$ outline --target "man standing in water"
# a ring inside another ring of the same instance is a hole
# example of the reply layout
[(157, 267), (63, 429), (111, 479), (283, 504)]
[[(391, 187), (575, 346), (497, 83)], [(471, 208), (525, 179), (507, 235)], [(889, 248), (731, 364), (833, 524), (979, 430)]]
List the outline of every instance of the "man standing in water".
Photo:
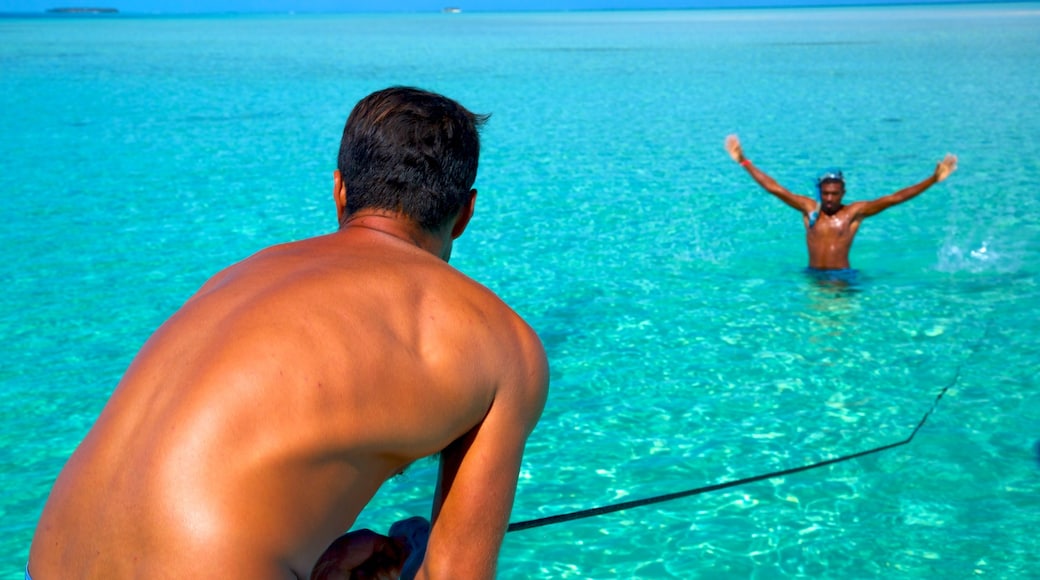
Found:
[(877, 214), (893, 206), (907, 201), (947, 178), (956, 168), (957, 158), (950, 153), (937, 165), (932, 175), (920, 182), (889, 195), (868, 201), (859, 201), (846, 205), (841, 204), (845, 189), (843, 174), (837, 170), (826, 172), (817, 179), (818, 199), (792, 193), (756, 167), (745, 157), (737, 135), (731, 135), (726, 138), (725, 147), (730, 156), (745, 169), (760, 186), (794, 209), (802, 212), (809, 255), (809, 267), (813, 270), (840, 270), (850, 268), (848, 256), (854, 238), (863, 219)]
[[(448, 265), (454, 239), (462, 234), (474, 211), (480, 125), (486, 120), (441, 95), (398, 86), (363, 98), (349, 116), (343, 134), (333, 192), (340, 225), (336, 233), (270, 247), (214, 276), (147, 341), (123, 377), (97, 421), (59, 475), (38, 523), (26, 572), (38, 578), (291, 578), (396, 575), (412, 551), (409, 570), (422, 578), (491, 578), (508, 521), (525, 444), (540, 415), (547, 395), (548, 364), (536, 333), (495, 294)], [(364, 529), (341, 537), (383, 482), (419, 458), (440, 454), (440, 468), (429, 535), (407, 546), (404, 531), (389, 538)]]

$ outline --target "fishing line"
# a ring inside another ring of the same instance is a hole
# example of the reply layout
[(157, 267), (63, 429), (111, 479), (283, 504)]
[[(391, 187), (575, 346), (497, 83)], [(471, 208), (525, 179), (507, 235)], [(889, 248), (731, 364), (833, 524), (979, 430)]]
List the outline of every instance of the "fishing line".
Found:
[(989, 320), (982, 336), (972, 348), (968, 355), (958, 366), (950, 382), (941, 389), (932, 404), (909, 435), (903, 440), (862, 451), (810, 464), (749, 477), (651, 497), (612, 504), (557, 515), (510, 523), (506, 532), (520, 531), (580, 519), (601, 515), (692, 496), (819, 468), (866, 456), (909, 444), (923, 427), (949, 389), (959, 381), (963, 366), (973, 358), (978, 348), (988, 335), (993, 320)]

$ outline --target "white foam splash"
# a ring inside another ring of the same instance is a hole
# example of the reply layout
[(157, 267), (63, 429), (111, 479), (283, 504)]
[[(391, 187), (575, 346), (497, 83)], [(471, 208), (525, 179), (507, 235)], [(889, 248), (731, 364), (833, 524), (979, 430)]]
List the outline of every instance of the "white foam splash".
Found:
[(1015, 268), (1014, 262), (1004, 251), (995, 251), (988, 240), (984, 240), (975, 247), (962, 248), (949, 241), (939, 250), (937, 267), (939, 271), (950, 273), (963, 272), (975, 273), (990, 272), (1006, 272)]

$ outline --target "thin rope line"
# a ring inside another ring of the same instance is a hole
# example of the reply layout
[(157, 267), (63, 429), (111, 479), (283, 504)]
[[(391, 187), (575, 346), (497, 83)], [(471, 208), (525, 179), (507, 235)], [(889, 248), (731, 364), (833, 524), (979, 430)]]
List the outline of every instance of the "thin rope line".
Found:
[(704, 486), (688, 490), (596, 507), (557, 515), (510, 523), (506, 532), (519, 531), (606, 514), (701, 494), (810, 470), (854, 459), (884, 451), (910, 443), (927, 421), (949, 389), (959, 382), (963, 366), (974, 357), (978, 348), (987, 337), (992, 323), (990, 319), (982, 336), (972, 348), (968, 356), (958, 365), (951, 381), (941, 389), (931, 406), (911, 432), (909, 436), (903, 440), (874, 448), (806, 465), (711, 485)]

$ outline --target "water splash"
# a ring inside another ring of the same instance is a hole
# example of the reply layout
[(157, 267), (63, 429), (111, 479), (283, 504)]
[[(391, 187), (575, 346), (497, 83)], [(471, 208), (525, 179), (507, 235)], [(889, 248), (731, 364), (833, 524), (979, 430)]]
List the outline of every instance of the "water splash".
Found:
[(1007, 223), (996, 218), (1014, 213), (1009, 200), (977, 206), (980, 200), (993, 198), (982, 192), (973, 190), (973, 195), (968, 195), (951, 186), (952, 194), (949, 199), (945, 240), (938, 252), (936, 270), (947, 273), (1008, 273), (1018, 271), (1022, 265), (1024, 253), (1012, 240), (1017, 239), (1007, 228)]
[(988, 240), (983, 240), (975, 244), (971, 244), (963, 247), (955, 240), (948, 239), (938, 252), (936, 268), (940, 271), (948, 273), (966, 272), (971, 273), (984, 273), (988, 272), (1001, 273), (1016, 271), (1019, 267), (1021, 262), (1015, 249), (1006, 244), (997, 247)]

